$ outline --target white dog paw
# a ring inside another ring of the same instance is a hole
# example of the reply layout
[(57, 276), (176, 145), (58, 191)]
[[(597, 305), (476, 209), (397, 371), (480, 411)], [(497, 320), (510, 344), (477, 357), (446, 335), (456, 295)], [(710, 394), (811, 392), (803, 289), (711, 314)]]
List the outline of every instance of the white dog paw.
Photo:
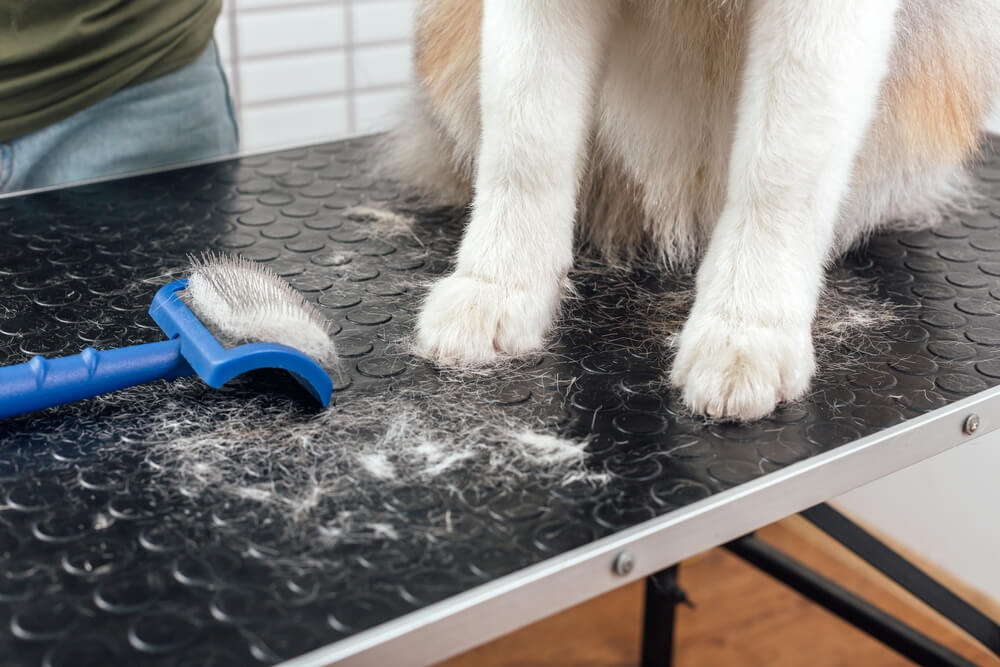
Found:
[(416, 327), (416, 352), (421, 356), (446, 365), (467, 366), (488, 363), (502, 356), (518, 356), (538, 350), (543, 346), (545, 336), (556, 314), (559, 302), (559, 285), (533, 290), (456, 273), (440, 281), (433, 287), (423, 305)]
[(684, 403), (693, 411), (711, 418), (741, 421), (751, 421), (769, 415), (779, 402), (796, 400), (805, 394), (815, 369), (811, 332), (808, 326), (781, 328), (733, 322), (720, 317), (695, 313), (684, 327), (679, 340), (678, 351), (671, 374), (671, 384), (681, 389)]

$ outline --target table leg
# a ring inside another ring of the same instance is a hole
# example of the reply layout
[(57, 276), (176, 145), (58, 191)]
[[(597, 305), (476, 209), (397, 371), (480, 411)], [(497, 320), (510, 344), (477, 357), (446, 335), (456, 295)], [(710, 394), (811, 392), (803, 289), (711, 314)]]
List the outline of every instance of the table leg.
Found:
[(676, 606), (680, 603), (688, 603), (686, 596), (678, 584), (678, 566), (676, 565), (647, 576), (645, 590), (641, 663), (642, 667), (669, 667), (672, 663), (672, 656)]
[(775, 578), (914, 662), (925, 667), (973, 667), (973, 663), (886, 613), (752, 535), (727, 543), (726, 549)]
[(824, 502), (800, 513), (802, 516), (943, 616), (958, 626), (1000, 657), (1000, 625), (859, 526)]

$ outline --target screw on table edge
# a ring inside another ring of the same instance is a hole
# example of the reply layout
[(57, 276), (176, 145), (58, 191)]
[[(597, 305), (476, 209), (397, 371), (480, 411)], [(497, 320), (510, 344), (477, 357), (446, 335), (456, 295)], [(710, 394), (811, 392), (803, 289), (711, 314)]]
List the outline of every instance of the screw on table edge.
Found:
[(634, 568), (635, 562), (634, 556), (627, 550), (619, 553), (615, 558), (613, 565), (613, 572), (619, 576), (626, 576), (632, 572)]
[(971, 435), (978, 431), (980, 424), (980, 417), (976, 414), (969, 414), (966, 418), (963, 424), (963, 430), (967, 435)]

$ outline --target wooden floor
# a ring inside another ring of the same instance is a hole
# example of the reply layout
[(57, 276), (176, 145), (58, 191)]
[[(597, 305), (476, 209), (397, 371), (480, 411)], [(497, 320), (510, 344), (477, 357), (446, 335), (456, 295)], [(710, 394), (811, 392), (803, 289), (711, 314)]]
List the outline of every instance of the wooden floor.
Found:
[[(882, 667), (912, 664), (887, 648), (727, 552), (717, 548), (681, 564), (681, 584), (696, 608), (679, 607), (674, 662), (677, 667), (737, 666)], [(595, 599), (442, 663), (446, 667), (475, 667), (548, 665), (571, 666), (630, 666), (638, 664), (643, 587), (641, 581)], [(999, 660), (844, 549), (797, 516), (767, 527), (758, 533), (760, 537), (956, 651), (978, 665), (1000, 665)], [(976, 596), (938, 571), (933, 574), (1000, 620), (1000, 610), (992, 602)]]

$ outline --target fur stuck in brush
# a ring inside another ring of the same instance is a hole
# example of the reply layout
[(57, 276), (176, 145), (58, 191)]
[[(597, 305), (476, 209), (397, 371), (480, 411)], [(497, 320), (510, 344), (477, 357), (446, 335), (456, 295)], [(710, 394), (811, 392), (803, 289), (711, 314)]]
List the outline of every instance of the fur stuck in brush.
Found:
[(998, 0), (888, 0), (884, 2), (769, 0), (623, 0), (593, 3), (522, 0), (424, 0), (417, 18), (415, 68), (419, 86), (405, 121), (386, 144), (386, 163), (402, 181), (444, 201), (472, 205), (472, 214), (453, 272), (430, 291), (417, 325), (417, 351), (447, 365), (478, 365), (539, 349), (558, 315), (576, 240), (616, 263), (647, 254), (665, 268), (700, 265), (694, 309), (679, 339), (671, 380), (692, 410), (715, 417), (750, 421), (806, 393), (816, 365), (811, 330), (827, 261), (884, 227), (933, 223), (948, 206), (962, 205), (969, 197), (965, 164), (976, 152), (979, 131), (1000, 82), (1000, 45), (993, 32), (1000, 19)]
[(206, 253), (199, 257), (191, 257), (191, 271), (186, 290), (181, 292), (181, 297), (201, 320), (211, 325), (218, 339), (230, 345), (261, 341), (283, 344), (303, 352), (322, 366), (329, 368), (335, 365), (337, 356), (326, 318), (285, 281), (264, 264), (236, 256)]

